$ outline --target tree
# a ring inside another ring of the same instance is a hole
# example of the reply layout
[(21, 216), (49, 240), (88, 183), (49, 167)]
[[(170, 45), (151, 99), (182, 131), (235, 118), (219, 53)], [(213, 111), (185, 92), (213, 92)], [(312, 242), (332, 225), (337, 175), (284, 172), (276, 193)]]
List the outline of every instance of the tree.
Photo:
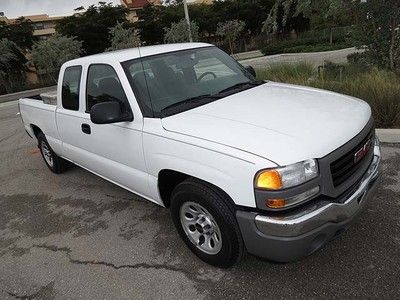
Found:
[(111, 47), (107, 49), (107, 51), (111, 51), (123, 49), (132, 48), (140, 46), (141, 43), (140, 38), (138, 31), (132, 28), (124, 28), (122, 23), (118, 23), (117, 25), (109, 29), (110, 36), (111, 42)]
[(146, 44), (150, 45), (155, 44), (159, 44), (164, 42), (165, 28), (170, 28), (173, 23), (179, 23), (184, 17), (183, 7), (179, 5), (170, 5), (166, 6), (158, 5), (146, 5), (143, 9), (138, 12), (139, 21), (134, 25), (139, 31), (142, 40)]
[[(188, 2), (189, 6), (190, 19), (198, 25), (199, 29), (199, 39), (212, 40), (217, 28), (218, 23), (236, 19), (246, 21), (246, 32), (253, 34), (259, 34), (271, 8), (275, 0), (230, 0), (228, 1), (215, 1), (210, 5), (199, 3)], [(164, 28), (170, 27), (172, 23), (177, 23), (184, 18), (184, 11), (181, 1), (173, 1), (168, 5), (157, 6), (153, 5), (148, 5), (138, 12), (139, 21), (134, 26), (139, 30), (142, 41), (147, 44), (158, 44), (163, 42)]]
[(239, 36), (243, 31), (245, 27), (245, 22), (237, 20), (232, 20), (223, 23), (219, 23), (218, 26), (216, 34), (224, 38), (227, 43), (228, 43), (231, 54), (233, 54), (234, 50), (234, 44), (237, 39)]
[(36, 39), (33, 35), (34, 29), (30, 20), (25, 19), (24, 17), (17, 18), (14, 23), (9, 24), (3, 21), (0, 21), (0, 39), (5, 38), (9, 40), (14, 42), (19, 48), (26, 52), (27, 50), (31, 48), (33, 44)]
[(24, 85), (25, 71), (27, 70), (26, 65), (27, 60), (17, 45), (17, 44), (7, 39), (1, 39), (0, 42), (0, 91), (8, 93), (12, 92), (20, 85)]
[(367, 50), (365, 54), (367, 60), (382, 67), (395, 71), (400, 72), (400, 2), (397, 0), (368, 0), (363, 2), (353, 3), (352, 7), (357, 24), (354, 36), (356, 44), (358, 47), (366, 46)]
[(54, 82), (56, 82), (59, 70), (62, 64), (69, 60), (79, 57), (82, 52), (82, 42), (77, 40), (73, 37), (63, 36), (59, 34), (56, 34), (46, 40), (42, 40), (34, 44), (32, 51), (32, 60), (37, 70), (45, 73), (49, 75)]
[[(164, 42), (167, 43), (172, 43), (189, 42), (189, 37), (188, 32), (189, 30), (188, 25), (185, 19), (182, 19), (180, 22), (176, 23), (172, 23), (170, 28), (164, 28), (165, 35), (164, 36)], [(199, 28), (195, 22), (191, 21), (191, 29), (192, 37), (193, 41), (198, 41), (199, 35), (198, 37)]]
[(250, 32), (253, 35), (261, 33), (263, 23), (267, 18), (269, 13), (275, 2), (275, 0), (232, 0), (228, 1), (215, 1), (212, 6), (213, 13), (218, 20), (215, 24), (226, 21), (231, 20), (240, 20), (245, 21), (246, 25), (245, 30)]
[(333, 44), (333, 27), (337, 26), (348, 25), (351, 20), (348, 16), (348, 4), (351, 0), (277, 0), (269, 13), (268, 17), (264, 23), (263, 31), (275, 33), (286, 29), (290, 29), (288, 25), (293, 18), (303, 17), (309, 20), (313, 28), (329, 28), (331, 33), (330, 36), (330, 43)]
[(128, 12), (127, 8), (120, 6), (113, 6), (100, 1), (98, 6), (91, 5), (85, 12), (64, 18), (57, 23), (56, 27), (56, 31), (62, 35), (74, 37), (83, 42), (83, 47), (84, 53), (88, 55), (103, 52), (112, 45), (109, 37), (109, 28), (115, 27), (119, 23), (127, 23), (126, 16)]

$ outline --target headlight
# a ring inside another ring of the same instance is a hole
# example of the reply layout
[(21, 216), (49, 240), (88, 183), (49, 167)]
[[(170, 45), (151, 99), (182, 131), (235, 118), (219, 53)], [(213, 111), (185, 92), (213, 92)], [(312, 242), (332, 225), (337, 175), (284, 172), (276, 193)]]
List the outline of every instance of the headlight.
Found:
[(306, 182), (318, 176), (318, 165), (315, 159), (312, 159), (294, 164), (288, 166), (271, 169), (263, 170), (259, 172), (256, 176), (255, 183), (255, 187), (260, 189), (275, 190), (279, 190), (288, 188), (296, 186)]

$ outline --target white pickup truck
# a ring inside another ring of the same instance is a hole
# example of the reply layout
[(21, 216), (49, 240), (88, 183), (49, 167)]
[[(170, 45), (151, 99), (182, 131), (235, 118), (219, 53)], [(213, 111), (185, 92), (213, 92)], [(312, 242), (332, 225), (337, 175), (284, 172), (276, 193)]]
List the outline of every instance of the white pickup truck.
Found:
[(46, 164), (55, 174), (64, 171), (68, 161), (170, 210), (176, 229), (189, 248), (201, 259), (215, 266), (228, 267), (238, 262), (246, 252), (275, 261), (286, 262), (295, 260), (312, 253), (344, 231), (371, 199), (376, 186), (381, 155), (370, 107), (361, 100), (327, 91), (273, 82), (257, 81), (252, 68), (245, 68), (224, 52), (212, 45), (199, 43), (144, 47), (107, 53), (76, 59), (65, 63), (60, 71), (56, 105), (46, 104), (38, 99), (23, 98), (18, 102), (26, 132), (36, 139)]

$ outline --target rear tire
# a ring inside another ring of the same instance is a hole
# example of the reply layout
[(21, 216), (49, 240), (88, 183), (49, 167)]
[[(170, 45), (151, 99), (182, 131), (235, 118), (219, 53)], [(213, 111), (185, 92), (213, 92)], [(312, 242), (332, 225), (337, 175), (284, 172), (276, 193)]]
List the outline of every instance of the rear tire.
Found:
[(244, 245), (240, 230), (236, 220), (234, 207), (231, 203), (231, 201), (225, 194), (215, 187), (196, 179), (187, 179), (176, 186), (171, 195), (171, 203), (170, 208), (173, 221), (178, 232), (190, 250), (206, 263), (222, 268), (227, 268), (232, 266), (239, 262), (243, 256), (245, 251)]
[(37, 137), (38, 141), (38, 146), (39, 148), (43, 158), (48, 168), (54, 173), (59, 174), (65, 171), (67, 167), (67, 162), (56, 154), (52, 149), (47, 141), (46, 137), (45, 136), (42, 132), (40, 132)]

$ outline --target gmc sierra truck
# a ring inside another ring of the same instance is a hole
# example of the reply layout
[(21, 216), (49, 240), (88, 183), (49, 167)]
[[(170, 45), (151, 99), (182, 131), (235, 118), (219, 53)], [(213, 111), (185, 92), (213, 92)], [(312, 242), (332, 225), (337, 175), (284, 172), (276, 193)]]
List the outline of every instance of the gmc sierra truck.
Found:
[(245, 68), (217, 47), (201, 43), (190, 43), (143, 47), (89, 56), (69, 61), (61, 67), (55, 104), (40, 101), (40, 96), (20, 99), (19, 104), (21, 116), (27, 133), (38, 142), (38, 146), (49, 169), (55, 173), (62, 173), (70, 162), (170, 210), (177, 231), (189, 248), (203, 261), (219, 267), (229, 267), (237, 263), (246, 252), (274, 261), (287, 262), (299, 259), (312, 253), (343, 232), (355, 219), (373, 196), (377, 183), (381, 154), (369, 105), (361, 100), (327, 91), (293, 85), (257, 80), (251, 67)]

